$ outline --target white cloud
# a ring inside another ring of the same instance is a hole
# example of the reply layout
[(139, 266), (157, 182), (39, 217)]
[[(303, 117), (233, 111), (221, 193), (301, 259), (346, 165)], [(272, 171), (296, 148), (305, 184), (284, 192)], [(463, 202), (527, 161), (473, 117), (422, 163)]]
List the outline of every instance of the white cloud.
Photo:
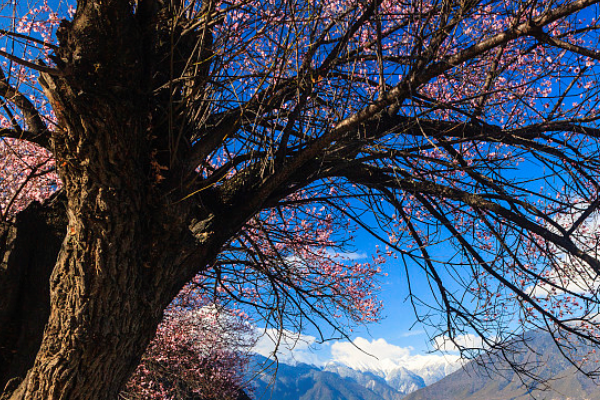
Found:
[(466, 334), (464, 335), (460, 335), (452, 340), (445, 336), (438, 336), (434, 338), (433, 343), (434, 347), (438, 350), (445, 352), (455, 352), (459, 350), (459, 348), (470, 349), (484, 349), (487, 347), (484, 341), (481, 337), (471, 334)]
[(326, 251), (329, 256), (333, 257), (338, 261), (354, 261), (364, 259), (365, 259), (369, 256), (365, 253), (353, 252), (336, 252), (332, 250), (328, 249)]
[(402, 347), (391, 344), (382, 338), (370, 340), (364, 338), (358, 337), (352, 343), (346, 342), (335, 342), (331, 347), (332, 361), (340, 363), (357, 370), (371, 370), (390, 371), (396, 368), (401, 367), (411, 370), (417, 370), (430, 365), (434, 365), (455, 363), (459, 357), (450, 355), (436, 355), (430, 354), (426, 355), (412, 354), (412, 347)]
[(376, 368), (387, 360), (398, 360), (405, 359), (410, 356), (410, 348), (396, 346), (388, 343), (385, 339), (375, 339), (371, 341), (370, 340), (359, 337), (352, 342), (337, 342), (332, 344), (331, 351), (333, 360), (348, 366), (357, 365), (364, 367)]
[(545, 298), (570, 293), (585, 295), (597, 292), (600, 288), (600, 278), (591, 268), (580, 265), (576, 267), (573, 265), (569, 266), (565, 266), (558, 269), (556, 268), (551, 271), (546, 278), (549, 283), (541, 282), (528, 288), (528, 292), (531, 297)]
[(415, 331), (408, 331), (401, 334), (401, 337), (410, 337), (415, 336), (424, 335), (427, 333), (423, 330), (417, 330)]
[[(344, 262), (352, 262), (365, 259), (369, 256), (365, 253), (353, 252), (337, 252), (330, 249), (325, 249), (325, 255), (335, 262), (343, 263)], [(294, 267), (300, 270), (306, 270), (307, 266), (314, 262), (313, 260), (307, 260), (302, 257), (298, 255), (291, 255), (284, 258), (289, 267)]]
[(257, 329), (257, 333), (259, 337), (253, 351), (265, 357), (274, 358), (275, 351), (278, 360), (283, 363), (294, 365), (298, 363), (305, 363), (318, 366), (322, 365), (327, 361), (321, 359), (320, 356), (313, 351), (316, 346), (317, 341), (315, 337), (285, 330), (279, 332), (278, 330), (269, 328), (270, 329)]
[[(458, 367), (459, 356), (446, 354), (413, 354), (413, 348), (393, 345), (382, 338), (369, 340), (359, 336), (351, 342), (345, 341), (338, 341), (330, 344), (326, 343), (319, 350), (317, 341), (315, 337), (283, 330), (283, 336), (277, 349), (277, 358), (279, 362), (292, 365), (304, 363), (322, 367), (328, 364), (337, 364), (361, 371), (371, 371), (383, 376), (400, 367), (417, 372), (427, 378), (428, 374), (444, 369), (448, 374)], [(254, 352), (273, 359), (278, 333), (275, 329), (260, 329), (262, 335), (254, 348)]]
[[(584, 294), (596, 293), (600, 287), (600, 277), (596, 271), (581, 259), (557, 248), (554, 253), (554, 267), (544, 276), (549, 283), (538, 282), (526, 289), (530, 296), (544, 298), (564, 294), (568, 292), (579, 294)], [(572, 205), (571, 210), (555, 217), (555, 222), (562, 226), (565, 230), (573, 230), (571, 240), (580, 250), (596, 259), (600, 257), (600, 215), (599, 211), (594, 211), (581, 222), (579, 221), (592, 203), (578, 199), (571, 199)], [(548, 226), (549, 231), (560, 233), (556, 227)], [(581, 224), (574, 228), (575, 223)]]

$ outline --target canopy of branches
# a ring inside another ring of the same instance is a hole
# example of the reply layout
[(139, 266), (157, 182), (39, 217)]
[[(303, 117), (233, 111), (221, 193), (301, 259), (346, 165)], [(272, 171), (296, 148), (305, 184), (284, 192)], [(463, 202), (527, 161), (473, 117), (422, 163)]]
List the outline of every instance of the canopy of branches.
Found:
[[(415, 1), (367, 0), (193, 0), (83, 1), (76, 2), (5, 2), (2, 6), (0, 97), (2, 104), (2, 216), (8, 222), (32, 199), (42, 199), (59, 188), (64, 194), (68, 221), (50, 284), (50, 317), (46, 332), (64, 332), (57, 340), (44, 336), (30, 380), (53, 371), (51, 359), (89, 351), (80, 335), (107, 335), (100, 327), (119, 303), (128, 305), (112, 316), (115, 338), (127, 331), (132, 341), (115, 341), (112, 350), (127, 348), (127, 364), (108, 373), (115, 388), (121, 384), (144, 349), (135, 343), (130, 316), (140, 314), (139, 343), (147, 343), (166, 306), (187, 281), (219, 301), (251, 305), (269, 324), (300, 329), (309, 318), (325, 318), (344, 333), (344, 326), (378, 317), (375, 277), (385, 256), (406, 267), (406, 280), (423, 273), (436, 300), (424, 304), (413, 286), (409, 297), (420, 320), (451, 339), (463, 333), (479, 334), (491, 344), (536, 326), (552, 331), (558, 340), (574, 335), (600, 345), (598, 232), (599, 182), (599, 11), (596, 0), (437, 0)], [(386, 246), (369, 264), (339, 257), (357, 227), (369, 231)], [(23, 384), (15, 396), (28, 392)]]

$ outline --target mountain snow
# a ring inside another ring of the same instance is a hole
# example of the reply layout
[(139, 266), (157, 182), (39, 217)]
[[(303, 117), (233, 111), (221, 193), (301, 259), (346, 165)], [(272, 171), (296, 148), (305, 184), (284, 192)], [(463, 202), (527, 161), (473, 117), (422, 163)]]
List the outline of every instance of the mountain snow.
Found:
[[(460, 368), (461, 364), (460, 357), (456, 355), (412, 354), (413, 349), (409, 347), (402, 347), (392, 344), (381, 338), (371, 340), (359, 337), (350, 342), (336, 342), (322, 347), (326, 350), (317, 355), (310, 349), (316, 338), (310, 336), (295, 334), (290, 332), (284, 336), (284, 344), (276, 350), (279, 362), (293, 367), (303, 365), (319, 370), (332, 373), (342, 378), (349, 379), (366, 388), (376, 393), (382, 394), (387, 391), (394, 390), (398, 393), (404, 395), (429, 385), (441, 379)], [(270, 331), (266, 330), (253, 351), (266, 357), (272, 356), (275, 351)]]
[(377, 384), (384, 383), (393, 388), (402, 394), (407, 394), (436, 382), (461, 367), (458, 357), (450, 357), (444, 358), (436, 356), (432, 357), (426, 356), (413, 356), (414, 362), (401, 365), (401, 362), (388, 359), (381, 360), (377, 363), (370, 363), (366, 364), (356, 363), (350, 366), (338, 361), (328, 362), (322, 369), (336, 374), (344, 378), (349, 378), (362, 385), (372, 390)]

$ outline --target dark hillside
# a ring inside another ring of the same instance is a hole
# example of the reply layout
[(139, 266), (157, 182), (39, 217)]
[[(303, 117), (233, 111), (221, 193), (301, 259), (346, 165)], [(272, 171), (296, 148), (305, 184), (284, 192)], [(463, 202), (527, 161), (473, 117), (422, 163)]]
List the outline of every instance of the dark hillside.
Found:
[[(471, 362), (462, 369), (427, 387), (405, 396), (404, 400), (546, 400), (600, 400), (600, 379), (593, 380), (578, 372), (575, 367), (566, 360), (548, 335), (536, 332), (530, 334), (527, 340), (527, 346), (519, 345), (520, 352), (514, 354), (514, 361), (522, 365), (526, 363), (532, 373), (544, 380), (551, 389), (547, 389), (544, 383), (538, 382), (531, 378), (515, 373), (505, 361), (500, 361), (497, 355), (486, 356), (477, 362)], [(577, 349), (579, 355), (588, 354), (589, 362), (594, 364), (599, 362), (600, 358), (591, 348), (581, 347)], [(491, 370), (490, 365), (495, 365), (497, 370)]]

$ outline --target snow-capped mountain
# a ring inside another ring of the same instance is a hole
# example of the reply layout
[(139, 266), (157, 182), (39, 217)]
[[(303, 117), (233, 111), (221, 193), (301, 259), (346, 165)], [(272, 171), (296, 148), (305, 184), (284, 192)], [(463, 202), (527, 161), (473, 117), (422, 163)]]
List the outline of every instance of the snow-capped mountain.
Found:
[[(368, 371), (358, 371), (343, 365), (332, 363), (328, 363), (322, 370), (333, 374), (346, 380), (350, 380), (373, 392), (379, 394), (383, 399), (386, 394), (393, 393), (403, 395), (410, 392), (399, 390), (395, 387), (388, 384), (384, 378)], [(413, 391), (424, 386), (416, 386)], [(410, 384), (411, 389), (414, 385)]]
[(444, 359), (440, 359), (436, 360), (432, 359), (420, 365), (413, 365), (410, 370), (414, 373), (423, 378), (425, 385), (427, 386), (458, 370), (462, 365), (462, 363), (458, 356), (453, 357), (448, 357)]
[(426, 386), (424, 378), (409, 370), (402, 367), (396, 369), (391, 371), (386, 377), (386, 381), (390, 386), (394, 388), (398, 391), (403, 394), (407, 394), (417, 390)]
[[(517, 374), (498, 353), (482, 354), (478, 362), (469, 362), (461, 369), (462, 364), (451, 359), (441, 360), (426, 356), (397, 357), (372, 363), (364, 360), (347, 358), (344, 363), (339, 360), (319, 366), (298, 363), (293, 366), (280, 363), (275, 380), (268, 371), (257, 379), (258, 383), (254, 398), (258, 400), (266, 399), (291, 400), (502, 400), (510, 399), (525, 400), (536, 398), (547, 400), (559, 400), (580, 399), (599, 400), (598, 379), (592, 379), (583, 375), (565, 359), (551, 337), (539, 331), (526, 333), (526, 345), (515, 341), (512, 361), (530, 368), (525, 372), (532, 375)], [(600, 361), (600, 352), (582, 342), (573, 342), (577, 353), (571, 353), (572, 357), (585, 357), (586, 363), (593, 369)], [(413, 361), (401, 366), (401, 359)], [(495, 365), (497, 370), (489, 369)]]
[[(283, 344), (276, 349), (279, 362), (276, 379), (272, 382), (272, 374), (265, 372), (261, 378), (264, 382), (271, 378), (274, 399), (283, 400), (322, 400), (330, 398), (338, 400), (356, 399), (360, 400), (371, 399), (398, 400), (410, 393), (439, 380), (461, 367), (459, 356), (426, 354), (414, 354), (414, 349), (395, 345), (382, 338), (376, 339), (367, 339), (358, 337), (351, 342), (334, 342), (323, 346), (315, 352), (311, 347), (317, 339), (313, 337), (286, 332), (283, 338)], [(254, 349), (255, 353), (269, 358), (273, 353), (274, 347), (272, 338), (279, 333), (266, 330)]]
[(355, 364), (351, 367), (338, 362), (330, 362), (323, 367), (324, 371), (332, 372), (344, 378), (349, 378), (366, 387), (371, 382), (384, 382), (401, 394), (407, 394), (431, 384), (441, 379), (447, 375), (457, 370), (460, 366), (458, 359), (454, 358), (443, 359), (438, 357), (434, 358), (427, 358), (425, 355), (424, 359), (412, 364), (398, 365), (400, 363), (393, 363), (389, 360), (382, 360), (379, 365), (375, 364), (363, 365)]
[(403, 366), (389, 362), (362, 364), (355, 364), (351, 367), (338, 361), (328, 363), (323, 366), (318, 366), (301, 363), (290, 365), (283, 363), (279, 364), (274, 382), (271, 372), (267, 371), (258, 379), (257, 398), (276, 398), (280, 400), (323, 400), (338, 399), (368, 400), (372, 399), (399, 400), (408, 394), (426, 386), (460, 367), (459, 363), (448, 360), (443, 362), (425, 356), (423, 362)]

